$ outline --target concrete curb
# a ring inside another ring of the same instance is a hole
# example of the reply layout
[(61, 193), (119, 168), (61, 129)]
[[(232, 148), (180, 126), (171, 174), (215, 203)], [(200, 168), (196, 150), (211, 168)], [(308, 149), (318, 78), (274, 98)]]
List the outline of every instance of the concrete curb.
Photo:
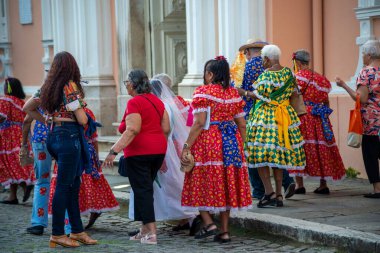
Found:
[[(348, 229), (340, 227), (313, 222), (270, 214), (265, 214), (243, 211), (242, 212), (232, 213), (231, 216), (231, 223), (249, 230), (262, 231), (266, 233), (283, 236), (300, 242), (309, 243), (313, 243), (326, 246), (335, 247), (343, 249), (347, 252), (380, 253), (380, 235)], [(129, 193), (117, 191), (113, 191), (118, 201), (129, 201)]]
[(231, 224), (238, 225), (250, 230), (260, 230), (272, 234), (284, 236), (301, 242), (310, 243), (314, 243), (346, 249), (347, 252), (380, 253), (380, 235), (348, 229), (340, 227), (313, 222), (285, 217), (269, 214), (264, 214), (249, 212), (239, 212), (231, 216)]

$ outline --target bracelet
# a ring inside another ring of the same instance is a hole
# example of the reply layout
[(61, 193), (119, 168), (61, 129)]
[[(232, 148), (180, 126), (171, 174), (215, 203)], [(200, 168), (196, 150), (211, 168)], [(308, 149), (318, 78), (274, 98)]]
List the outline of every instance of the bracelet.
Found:
[(117, 156), (119, 154), (116, 152), (111, 148), (109, 152), (109, 154)]
[(244, 94), (246, 98), (247, 96), (248, 98), (248, 91), (246, 90)]

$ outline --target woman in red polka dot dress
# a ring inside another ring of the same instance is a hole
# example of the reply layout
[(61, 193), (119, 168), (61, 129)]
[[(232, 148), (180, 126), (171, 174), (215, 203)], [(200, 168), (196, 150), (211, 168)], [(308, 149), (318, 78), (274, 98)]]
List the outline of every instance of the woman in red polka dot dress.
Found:
[(5, 200), (0, 202), (4, 204), (18, 204), (19, 202), (17, 198), (17, 190), (19, 183), (24, 189), (24, 197), (23, 202), (25, 202), (30, 194), (31, 187), (26, 187), (26, 185), (32, 185), (35, 179), (34, 174), (33, 165), (20, 166), (19, 156), (22, 134), (22, 124), (26, 115), (22, 110), (24, 103), (25, 95), (20, 81), (15, 78), (7, 78), (5, 81), (4, 90), (5, 96), (0, 97), (0, 183), (4, 186), (10, 186), (10, 196)]
[[(98, 217), (104, 212), (117, 210), (119, 209), (119, 205), (107, 181), (102, 172), (100, 162), (98, 156), (97, 133), (95, 132), (90, 138), (86, 137), (90, 148), (91, 164), (97, 171), (99, 175), (95, 176), (83, 172), (81, 179), (82, 181), (80, 186), (79, 199), (79, 203), (81, 215), (83, 215), (91, 213), (89, 223), (86, 227), (86, 229), (90, 228), (95, 222)], [(57, 165), (55, 164), (51, 182), (50, 196), (50, 200), (53, 199), (56, 185)], [(84, 110), (95, 122), (95, 117), (92, 111), (86, 107)], [(49, 206), (49, 214), (51, 214), (51, 206), (52, 202), (50, 201)]]
[[(305, 174), (311, 177), (320, 179), (320, 186), (313, 192), (319, 194), (329, 194), (329, 189), (326, 182), (327, 179), (336, 180), (342, 179), (345, 175), (345, 168), (336, 143), (329, 117), (333, 110), (329, 108), (329, 103), (328, 94), (331, 90), (331, 84), (327, 78), (309, 69), (310, 54), (305, 50), (299, 50), (293, 54), (295, 69), (299, 69), (296, 73), (297, 82), (300, 88), (307, 110), (307, 114), (300, 116), (301, 123), (300, 128), (302, 134), (305, 142), (304, 148), (306, 155), (306, 161)], [(296, 194), (304, 194), (306, 191), (304, 187), (302, 177), (296, 177), (297, 185)]]
[[(199, 239), (214, 236), (214, 241), (223, 242), (230, 242), (228, 226), (230, 211), (248, 209), (252, 204), (247, 166), (243, 149), (243, 142), (245, 138), (246, 124), (244, 118), (245, 114), (243, 110), (245, 103), (239, 95), (237, 89), (230, 87), (229, 66), (224, 56), (220, 56), (205, 63), (204, 79), (205, 85), (201, 86), (196, 89), (193, 96), (192, 106), (195, 119), (188, 138), (183, 148), (181, 162), (184, 166), (189, 163), (188, 156), (189, 151), (194, 157), (195, 166), (190, 172), (186, 173), (182, 195), (182, 205), (186, 211), (200, 211), (205, 227), (195, 235), (195, 239)], [(221, 233), (217, 232), (217, 228), (212, 219), (210, 213), (220, 213), (221, 219)]]

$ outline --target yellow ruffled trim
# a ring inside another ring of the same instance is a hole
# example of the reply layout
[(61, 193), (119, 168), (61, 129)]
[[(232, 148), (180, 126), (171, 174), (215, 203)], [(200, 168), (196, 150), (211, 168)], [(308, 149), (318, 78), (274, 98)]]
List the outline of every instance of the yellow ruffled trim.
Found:
[(237, 55), (235, 60), (230, 69), (230, 73), (232, 81), (234, 81), (234, 83), (236, 88), (241, 88), (244, 76), (246, 61), (244, 54), (241, 50)]

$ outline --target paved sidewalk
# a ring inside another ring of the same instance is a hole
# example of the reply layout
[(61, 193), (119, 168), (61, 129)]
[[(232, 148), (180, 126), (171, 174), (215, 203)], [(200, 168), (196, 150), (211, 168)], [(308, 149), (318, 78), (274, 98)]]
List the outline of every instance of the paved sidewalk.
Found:
[[(246, 212), (239, 212), (234, 215), (233, 223), (235, 224), (254, 231), (264, 231), (268, 233), (277, 234), (288, 237), (301, 242), (316, 243), (338, 247), (342, 247), (346, 250), (352, 252), (380, 252), (380, 199), (368, 199), (363, 197), (363, 194), (370, 192), (372, 187), (367, 180), (361, 179), (345, 179), (341, 181), (329, 183), (330, 195), (319, 195), (313, 193), (314, 189), (318, 187), (319, 182), (314, 180), (305, 179), (305, 185), (307, 193), (304, 195), (295, 195), (290, 199), (284, 201), (284, 207), (280, 208), (271, 207), (265, 208), (256, 208), (258, 200), (254, 200), (254, 207), (250, 210)], [(121, 184), (128, 186), (128, 179), (116, 176), (106, 176), (114, 190), (117, 197), (127, 199), (129, 198), (128, 192), (130, 187), (118, 189), (114, 188)]]
[[(8, 205), (0, 204), (0, 222), (1, 226), (0, 235), (0, 252), (8, 253), (15, 252), (26, 253), (37, 252), (41, 253), (48, 252), (75, 252), (106, 253), (131, 252), (189, 253), (202, 252), (206, 253), (223, 252), (287, 252), (294, 253), (298, 252), (309, 253), (327, 253), (338, 252), (336, 249), (299, 243), (270, 235), (251, 232), (240, 228), (232, 230), (232, 242), (228, 244), (213, 243), (211, 239), (207, 240), (196, 240), (192, 237), (188, 236), (183, 232), (172, 232), (170, 224), (159, 223), (158, 245), (142, 245), (138, 242), (128, 240), (127, 232), (138, 228), (138, 223), (132, 222), (126, 218), (127, 212), (127, 208), (125, 201), (121, 201), (122, 207), (118, 212), (106, 213), (102, 215), (92, 228), (88, 232), (92, 237), (99, 240), (99, 244), (94, 246), (82, 246), (77, 249), (66, 249), (59, 246), (55, 249), (50, 249), (48, 246), (49, 237), (51, 233), (51, 221), (43, 236), (38, 236), (27, 234), (25, 228), (30, 224), (31, 204), (30, 200), (26, 204), (14, 205)], [(87, 224), (87, 218), (82, 216), (84, 224)], [(7, 194), (0, 194), (2, 200)]]

